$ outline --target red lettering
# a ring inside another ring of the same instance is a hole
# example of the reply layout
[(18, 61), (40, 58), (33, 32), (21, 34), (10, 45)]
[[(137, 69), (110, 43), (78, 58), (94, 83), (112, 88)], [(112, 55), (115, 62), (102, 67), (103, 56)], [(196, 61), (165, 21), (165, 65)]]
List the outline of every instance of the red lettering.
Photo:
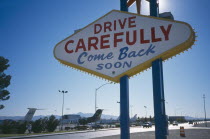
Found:
[(144, 40), (144, 29), (141, 29), (140, 32), (140, 43), (142, 44), (146, 43), (150, 43), (150, 40)]
[(74, 41), (73, 40), (69, 40), (65, 45), (65, 51), (68, 53), (73, 53), (73, 50), (69, 50), (68, 47), (68, 46), (70, 43), (74, 43)]
[(101, 32), (102, 28), (103, 27), (99, 24), (94, 24), (94, 34), (97, 34)]
[(169, 40), (169, 35), (172, 25), (173, 24), (169, 24), (167, 28), (167, 30), (165, 30), (164, 26), (160, 26), (161, 29), (165, 37), (165, 40)]
[(123, 24), (122, 21), (119, 19), (118, 21), (121, 28), (122, 29), (124, 29), (127, 18), (126, 17), (123, 21)]
[(118, 39), (117, 37), (125, 34), (122, 32), (119, 33), (114, 33), (114, 47), (117, 47), (117, 43), (120, 42), (124, 41), (122, 40), (124, 39)]
[[(128, 30), (126, 33), (126, 43), (129, 45), (133, 45), (137, 42), (136, 41), (137, 36), (136, 38), (137, 33), (135, 29), (133, 32), (133, 36), (131, 37), (130, 37), (129, 32)], [(131, 38), (133, 38), (133, 40), (131, 41), (128, 39)]]
[(106, 34), (108, 35), (102, 35), (101, 37), (100, 48), (103, 49), (110, 48), (110, 45), (105, 45), (105, 43), (110, 43), (108, 42), (110, 41), (105, 39), (110, 37), (110, 34)]
[[(91, 49), (92, 46), (95, 50), (98, 50), (97, 46), (98, 42), (98, 38), (96, 37), (89, 37), (88, 40), (88, 51), (92, 50)], [(93, 41), (94, 41), (94, 42), (93, 43)]]
[(104, 25), (104, 31), (105, 33), (107, 29), (110, 31), (112, 31), (111, 27), (112, 25), (112, 23), (110, 22), (105, 22)]
[(116, 20), (114, 20), (114, 31), (116, 31)]
[(134, 19), (136, 19), (136, 16), (132, 16), (134, 17), (129, 17), (128, 20), (128, 26), (129, 28), (136, 27), (136, 24)]
[(156, 38), (155, 33), (155, 27), (152, 27), (151, 30), (151, 36), (152, 42), (157, 42), (163, 40), (160, 38)]
[(79, 49), (83, 49), (83, 51), (86, 51), (85, 44), (84, 45), (84, 40), (83, 39), (79, 39), (78, 43), (77, 44), (76, 51), (74, 52), (78, 52)]

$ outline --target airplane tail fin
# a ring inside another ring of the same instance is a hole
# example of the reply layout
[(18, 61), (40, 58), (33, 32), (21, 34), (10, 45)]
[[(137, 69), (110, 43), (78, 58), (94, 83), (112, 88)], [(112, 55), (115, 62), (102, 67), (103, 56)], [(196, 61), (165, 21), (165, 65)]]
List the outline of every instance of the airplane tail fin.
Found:
[(116, 119), (119, 121), (120, 121), (120, 116)]
[(35, 108), (28, 108), (29, 110), (26, 115), (25, 114), (24, 120), (28, 122), (31, 121), (37, 109)]
[(93, 116), (93, 117), (96, 121), (99, 120), (100, 120), (103, 110), (102, 109), (98, 109)]
[(135, 114), (130, 120), (130, 122), (135, 122), (137, 119), (137, 114)]
[(102, 109), (98, 109), (92, 117), (85, 118), (79, 119), (79, 124), (86, 125), (84, 124), (95, 122), (99, 120), (100, 120), (102, 113), (103, 110)]

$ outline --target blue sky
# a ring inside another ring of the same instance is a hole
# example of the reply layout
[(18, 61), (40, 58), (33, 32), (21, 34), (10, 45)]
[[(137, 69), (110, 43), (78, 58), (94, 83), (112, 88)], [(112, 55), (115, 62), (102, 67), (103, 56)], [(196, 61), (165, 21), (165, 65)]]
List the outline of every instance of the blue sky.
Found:
[[(68, 67), (62, 65), (53, 57), (53, 49), (56, 44), (65, 38), (73, 34), (74, 30), (79, 29), (89, 24), (113, 9), (120, 10), (120, 0), (60, 0), (0, 0), (0, 55), (5, 57), (10, 60), (10, 66), (6, 73), (12, 75), (11, 85), (7, 88), (11, 93), (11, 97), (8, 101), (2, 102), (6, 107), (1, 111), (0, 115), (6, 116), (14, 116), (25, 115), (28, 107), (44, 108), (47, 110), (37, 111), (36, 115), (61, 114), (62, 100), (62, 94), (57, 90), (68, 90), (69, 93), (65, 95), (65, 109), (64, 113), (71, 113), (84, 112), (89, 113), (94, 112), (94, 97), (95, 89), (108, 82), (82, 72), (76, 71)], [(160, 12), (171, 12), (174, 16), (175, 20), (187, 22), (195, 29), (198, 41), (195, 44), (189, 51), (181, 54), (163, 63), (165, 95), (166, 103), (166, 113), (169, 115), (185, 115), (200, 117), (204, 116), (202, 95), (206, 93), (206, 98), (207, 116), (210, 117), (210, 111), (208, 110), (210, 106), (210, 97), (209, 93), (210, 89), (210, 79), (209, 73), (210, 69), (209, 54), (210, 50), (209, 43), (210, 30), (209, 26), (210, 22), (209, 14), (210, 4), (208, 0), (201, 1), (181, 0), (160, 0)], [(129, 79), (130, 89), (130, 105), (132, 105), (131, 111), (132, 115), (137, 114), (141, 117), (146, 115), (144, 106), (147, 106), (147, 115), (153, 115), (152, 73), (151, 69)], [(108, 84), (98, 90), (98, 107), (105, 109), (104, 114), (119, 115), (119, 94), (120, 96), (119, 84)], [(149, 6), (147, 2), (143, 0), (142, 5), (142, 14), (149, 15)], [(129, 12), (136, 12), (135, 5), (129, 8)]]

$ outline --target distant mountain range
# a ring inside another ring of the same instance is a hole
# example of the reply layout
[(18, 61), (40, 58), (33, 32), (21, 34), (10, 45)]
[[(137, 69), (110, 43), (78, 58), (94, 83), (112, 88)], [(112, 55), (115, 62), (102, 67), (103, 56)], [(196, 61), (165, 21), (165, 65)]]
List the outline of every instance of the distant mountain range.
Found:
[(204, 118), (196, 118), (188, 116), (185, 116), (185, 119), (188, 120), (204, 120)]
[[(24, 116), (0, 116), (0, 120), (10, 119), (15, 120), (20, 120), (24, 119)], [(101, 118), (104, 119), (112, 119), (110, 118), (114, 119), (117, 119), (118, 117), (117, 116), (109, 115), (102, 114)], [(80, 112), (74, 115), (80, 115), (82, 117), (89, 117), (93, 116), (93, 113), (84, 113)], [(34, 121), (40, 119), (41, 118), (48, 117), (51, 115), (45, 115), (47, 116), (41, 115), (37, 115), (39, 116), (34, 116), (32, 120)], [(57, 115), (53, 115), (58, 119), (60, 119), (61, 116)]]
[[(0, 120), (10, 119), (15, 120), (20, 120), (24, 119), (24, 116), (0, 116)], [(101, 118), (104, 119), (116, 119), (119, 117), (117, 116), (102, 114)], [(84, 113), (80, 112), (75, 114), (76, 115), (80, 115), (82, 117), (89, 117), (93, 116), (93, 113)], [(47, 116), (41, 115), (37, 115), (39, 116), (34, 116), (32, 120), (34, 121), (39, 119), (41, 118), (48, 117), (51, 115), (45, 115)], [(188, 120), (202, 120), (205, 118), (199, 118), (201, 117), (197, 118), (186, 116), (185, 116), (185, 119)], [(53, 115), (58, 119), (60, 119), (61, 116), (57, 115)]]

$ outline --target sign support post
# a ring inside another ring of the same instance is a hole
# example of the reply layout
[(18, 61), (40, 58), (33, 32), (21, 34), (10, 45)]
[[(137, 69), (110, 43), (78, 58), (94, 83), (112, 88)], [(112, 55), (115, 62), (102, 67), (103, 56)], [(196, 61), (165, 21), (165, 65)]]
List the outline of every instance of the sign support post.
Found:
[(157, 0), (150, 0), (150, 16), (159, 17), (159, 3), (157, 3)]
[(129, 127), (130, 123), (128, 122), (130, 122), (129, 115), (129, 80), (127, 75), (126, 75), (120, 78), (120, 121), (121, 135), (121, 139), (130, 139), (130, 131)]
[[(152, 62), (152, 68), (153, 86), (153, 91), (154, 107), (155, 125), (155, 133), (156, 139), (167, 139), (168, 131), (168, 123), (165, 112), (165, 106), (164, 91), (163, 76), (163, 72), (162, 59), (158, 59)], [(159, 6), (157, 2), (157, 0), (150, 0), (150, 16), (158, 17), (159, 15)]]
[[(130, 125), (129, 121), (130, 123), (129, 114), (129, 80), (127, 75), (126, 75), (120, 78), (120, 123), (121, 135), (121, 139), (130, 139), (130, 126), (128, 125)], [(128, 12), (127, 0), (120, 0), (120, 9), (121, 11), (125, 11)]]
[(163, 75), (162, 59), (158, 59), (152, 62), (152, 67), (153, 85), (153, 91), (154, 107), (155, 125), (155, 133), (156, 139), (167, 139), (168, 129), (168, 123), (165, 112), (165, 105), (164, 92)]

